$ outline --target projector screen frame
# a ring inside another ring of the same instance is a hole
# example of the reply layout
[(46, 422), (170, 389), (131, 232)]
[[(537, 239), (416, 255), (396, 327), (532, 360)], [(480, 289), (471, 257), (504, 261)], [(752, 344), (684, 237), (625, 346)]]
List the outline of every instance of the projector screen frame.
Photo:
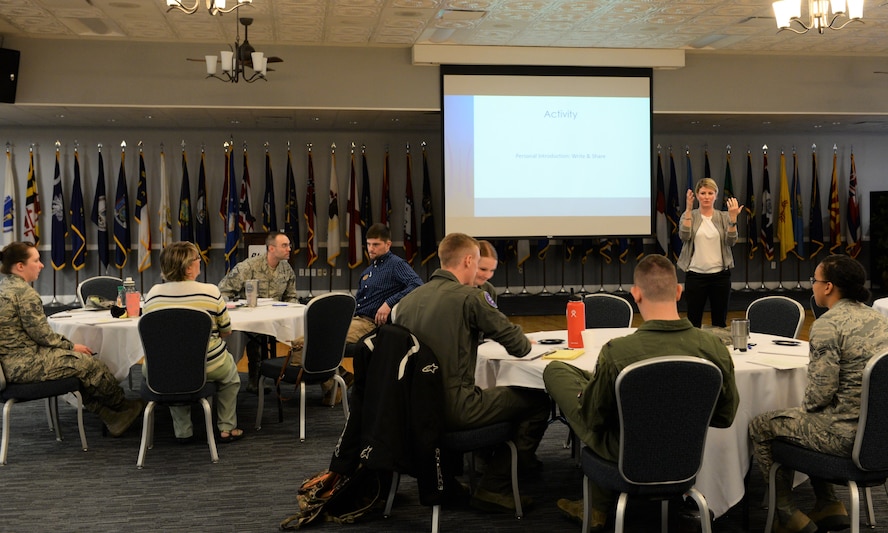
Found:
[[(600, 232), (562, 231), (548, 226), (549, 231), (534, 233), (506, 234), (502, 231), (472, 231), (473, 235), (480, 238), (501, 239), (565, 238), (642, 237), (649, 237), (654, 234), (655, 214), (655, 160), (652, 148), (653, 144), (653, 68), (595, 67), (545, 66), (497, 65), (440, 65), (441, 126), (442, 130), (441, 144), (442, 162), (444, 222), (445, 234), (453, 231), (448, 215), (447, 202), (451, 200), (451, 196), (448, 192), (447, 147), (448, 132), (446, 131), (447, 111), (445, 107), (445, 81), (448, 76), (486, 76), (557, 77), (634, 78), (647, 79), (648, 102), (647, 111), (647, 172), (646, 176), (647, 190), (646, 213), (636, 218), (634, 230), (630, 234), (617, 231)], [(643, 207), (636, 204), (636, 210)]]

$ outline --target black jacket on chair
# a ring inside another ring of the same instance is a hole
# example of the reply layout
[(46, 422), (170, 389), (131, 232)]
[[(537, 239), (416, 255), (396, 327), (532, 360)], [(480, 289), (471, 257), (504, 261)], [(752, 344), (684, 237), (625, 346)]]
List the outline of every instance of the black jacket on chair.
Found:
[(360, 463), (369, 469), (393, 471), (417, 477), (421, 504), (432, 505), (439, 503), (444, 490), (440, 446), (440, 437), (443, 431), (443, 388), (437, 359), (433, 353), (404, 327), (386, 324), (361, 339), (354, 359), (355, 383), (351, 394), (349, 418), (334, 452), (330, 467), (331, 471), (347, 475), (353, 474)]

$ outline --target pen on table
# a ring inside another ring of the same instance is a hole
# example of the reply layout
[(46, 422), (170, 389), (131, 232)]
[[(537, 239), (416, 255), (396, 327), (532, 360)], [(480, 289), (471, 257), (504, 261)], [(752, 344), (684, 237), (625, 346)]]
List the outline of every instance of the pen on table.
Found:
[(538, 359), (544, 356), (549, 355), (555, 353), (555, 350), (550, 350), (531, 357), (524, 359), (530, 361)]
[(55, 319), (66, 318), (70, 318), (73, 316), (69, 314), (66, 315), (54, 315), (51, 317)]

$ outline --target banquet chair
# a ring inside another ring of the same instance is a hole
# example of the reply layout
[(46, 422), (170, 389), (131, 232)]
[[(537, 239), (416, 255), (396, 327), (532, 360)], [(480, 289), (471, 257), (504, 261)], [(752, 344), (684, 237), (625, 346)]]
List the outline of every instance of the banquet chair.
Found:
[(686, 494), (694, 499), (699, 508), (703, 533), (711, 533), (709, 509), (704, 496), (693, 487), (701, 466), (704, 447), (709, 425), (722, 384), (722, 373), (711, 361), (689, 356), (663, 356), (636, 362), (623, 369), (618, 375), (615, 384), (620, 427), (619, 460), (615, 463), (600, 457), (587, 446), (582, 449), (582, 465), (584, 479), (583, 532), (588, 531), (591, 511), (590, 490), (593, 482), (600, 487), (621, 493), (617, 501), (615, 533), (624, 531), (625, 513), (629, 496), (661, 501), (661, 528), (666, 532), (668, 521), (668, 499)]
[(860, 499), (858, 486), (864, 488), (869, 526), (876, 527), (870, 487), (882, 485), (888, 480), (888, 456), (885, 452), (888, 447), (888, 352), (871, 358), (864, 369), (862, 380), (860, 413), (851, 457), (843, 457), (817, 452), (782, 439), (772, 440), (773, 463), (769, 473), (769, 510), (765, 531), (771, 531), (776, 505), (775, 483), (777, 470), (782, 466), (834, 484), (847, 485), (851, 502), (850, 517), (852, 533), (858, 533), (860, 528)]
[(182, 308), (165, 308), (145, 314), (139, 319), (138, 328), (145, 356), (145, 371), (140, 391), (142, 398), (148, 402), (144, 411), (142, 434), (137, 464), (139, 470), (143, 467), (147, 449), (153, 448), (154, 432), (154, 410), (157, 404), (172, 406), (188, 405), (197, 402), (203, 407), (207, 440), (212, 462), (217, 464), (218, 458), (212, 422), (212, 411), (208, 399), (217, 392), (216, 383), (206, 381), (206, 362), (207, 348), (212, 328), (212, 320), (209, 314), (201, 310)]
[[(510, 451), (511, 457), (511, 480), (513, 496), (515, 504), (515, 516), (520, 520), (523, 516), (523, 512), (518, 485), (518, 456), (517, 449), (512, 439), (516, 429), (512, 422), (500, 422), (476, 428), (446, 432), (442, 435), (441, 442), (442, 450), (460, 455), (470, 453), (470, 474), (475, 472), (473, 451), (506, 443)], [(384, 517), (389, 518), (400, 479), (400, 473), (394, 470), (391, 485), (384, 512)], [(431, 533), (438, 533), (439, 528), (441, 505), (437, 504), (432, 507), (432, 520)]]
[(614, 295), (603, 293), (594, 293), (586, 296), (584, 300), (585, 306), (585, 312), (586, 328), (616, 328), (631, 327), (633, 316), (633, 309), (631, 304), (624, 298)]
[(117, 277), (109, 276), (96, 276), (87, 279), (79, 283), (76, 290), (79, 303), (82, 307), (86, 307), (87, 299), (91, 296), (96, 295), (107, 300), (115, 301), (118, 295), (118, 287), (123, 285), (123, 280)]
[(830, 308), (827, 307), (822, 307), (817, 304), (814, 298), (813, 293), (810, 299), (810, 307), (816, 320), (818, 318)]
[(752, 301), (746, 310), (746, 318), (749, 322), (749, 331), (791, 338), (797, 338), (805, 318), (805, 312), (803, 306), (795, 300), (784, 296), (768, 296)]
[(57, 441), (62, 441), (58, 416), (58, 397), (69, 393), (73, 395), (76, 400), (77, 415), (81, 444), (83, 451), (88, 449), (83, 423), (82, 397), (79, 391), (80, 381), (75, 377), (32, 383), (16, 383), (7, 381), (3, 372), (2, 366), (0, 366), (0, 403), (4, 404), (2, 414), (2, 443), (0, 443), (0, 465), (7, 465), (11, 410), (14, 404), (42, 399), (46, 399), (46, 408), (50, 429), (55, 431)]
[(342, 362), (346, 343), (346, 338), (356, 306), (355, 298), (351, 294), (339, 293), (328, 293), (316, 297), (309, 301), (305, 309), (304, 320), (304, 341), (301, 365), (290, 365), (291, 352), (286, 356), (262, 360), (260, 367), (260, 381), (258, 389), (258, 405), (255, 426), (257, 430), (261, 429), (264, 401), (264, 379), (276, 380), (279, 422), (283, 422), (283, 399), (281, 393), (281, 383), (287, 383), (299, 388), (300, 396), (300, 420), (299, 433), (301, 442), (305, 441), (305, 406), (306, 384), (321, 384), (332, 377), (335, 383), (333, 394), (337, 395), (336, 388), (342, 391), (342, 405), (346, 420), (348, 416), (348, 400), (346, 383), (337, 371)]

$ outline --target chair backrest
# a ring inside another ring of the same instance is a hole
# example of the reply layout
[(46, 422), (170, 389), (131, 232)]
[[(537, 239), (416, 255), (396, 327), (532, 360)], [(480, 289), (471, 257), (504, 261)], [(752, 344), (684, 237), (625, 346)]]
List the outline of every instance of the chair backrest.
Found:
[(753, 301), (747, 308), (746, 317), (749, 321), (749, 331), (792, 338), (797, 338), (804, 320), (805, 314), (803, 306), (795, 300), (784, 296), (768, 296)]
[(149, 389), (158, 394), (192, 393), (202, 390), (206, 381), (206, 360), (208, 345), (212, 328), (212, 319), (206, 311), (184, 308), (166, 308), (147, 313), (139, 319), (138, 328), (145, 356), (145, 362), (147, 369), (146, 383)]
[(620, 442), (619, 469), (622, 476), (631, 483), (643, 485), (683, 483), (695, 478), (701, 466), (703, 451), (708, 428), (722, 386), (722, 374), (718, 367), (708, 360), (690, 356), (663, 356), (636, 362), (623, 369), (616, 378), (616, 392), (620, 421)]
[(818, 306), (816, 302), (813, 293), (810, 298), (810, 307), (816, 320), (818, 318), (830, 308)]
[(116, 300), (118, 293), (118, 287), (123, 285), (123, 280), (117, 277), (109, 276), (96, 276), (87, 279), (79, 283), (77, 287), (77, 297), (82, 307), (86, 305), (86, 301), (89, 296), (96, 295), (112, 301)]
[(888, 456), (885, 452), (888, 447), (888, 352), (873, 357), (869, 360), (863, 372), (862, 383), (861, 406), (857, 432), (852, 453), (852, 459), (858, 467), (864, 470), (888, 470)]
[(337, 369), (343, 358), (348, 330), (356, 308), (356, 301), (352, 295), (343, 293), (329, 293), (312, 298), (306, 306), (304, 318), (304, 343), (302, 361), (302, 366), (305, 372), (312, 373), (328, 372)]
[(632, 306), (626, 299), (615, 295), (600, 293), (587, 295), (584, 300), (586, 328), (618, 328), (631, 327), (634, 313)]

